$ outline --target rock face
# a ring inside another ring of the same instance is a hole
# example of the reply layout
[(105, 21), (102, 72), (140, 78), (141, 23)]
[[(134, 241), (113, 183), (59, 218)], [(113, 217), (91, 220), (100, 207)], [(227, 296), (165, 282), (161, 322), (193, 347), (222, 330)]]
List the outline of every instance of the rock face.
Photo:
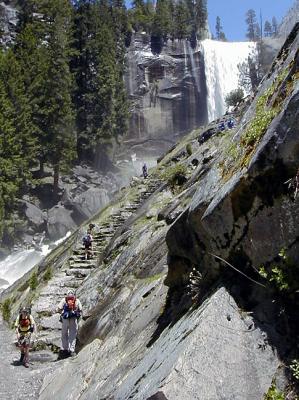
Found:
[(189, 41), (184, 40), (171, 42), (170, 39), (160, 54), (153, 53), (151, 48), (150, 37), (144, 34), (135, 34), (132, 38), (131, 45), (127, 52), (127, 61), (128, 69), (125, 78), (128, 93), (132, 103), (131, 115), (128, 134), (124, 140), (124, 144), (131, 153), (136, 153), (138, 157), (151, 156), (156, 156), (176, 142), (179, 136), (207, 122), (206, 88), (203, 57), (199, 49), (192, 49)]
[(15, 8), (17, 1), (0, 1), (0, 16), (1, 36), (0, 43), (5, 47), (11, 45), (14, 41), (16, 33), (15, 32), (18, 20), (18, 12), (16, 8)]
[[(299, 156), (298, 106), (299, 96), (298, 72), (299, 25), (289, 37), (251, 105), (235, 115), (235, 127), (222, 132), (216, 122), (204, 129), (193, 131), (163, 157), (147, 179), (134, 179), (129, 187), (123, 189), (113, 203), (95, 217), (93, 258), (85, 261), (80, 236), (86, 226), (82, 227), (36, 268), (38, 279), (37, 288), (30, 287), (29, 274), (0, 295), (1, 302), (10, 299), (12, 316), (22, 303), (30, 302), (40, 331), (37, 343), (55, 351), (60, 343), (60, 332), (55, 307), (69, 287), (75, 287), (84, 307), (84, 321), (80, 322), (77, 345), (78, 357), (58, 362), (54, 372), (46, 375), (38, 399), (165, 400), (179, 399), (218, 400), (261, 400), (273, 384), (289, 398), (296, 399), (296, 388), (292, 384), (287, 365), (296, 357), (298, 338), (298, 243), (298, 199), (295, 195)], [(261, 263), (269, 273), (277, 269), (277, 255), (283, 247), (294, 264), (294, 291), (290, 297), (277, 292), (257, 271)]]
[[(211, 400), (218, 399), (230, 399), (243, 400), (248, 398), (261, 399), (267, 387), (271, 385), (271, 375), (275, 373), (279, 363), (268, 345), (263, 350), (260, 345), (264, 342), (262, 332), (255, 328), (250, 317), (244, 322), (233, 299), (224, 288), (220, 288), (202, 307), (184, 317), (173, 326), (168, 328), (152, 346), (140, 352), (139, 338), (147, 336), (149, 340), (149, 329), (143, 329), (142, 336), (137, 337), (126, 332), (125, 337), (111, 335), (112, 326), (107, 334), (110, 338), (103, 342), (96, 340), (80, 353), (76, 361), (76, 368), (69, 366), (73, 371), (68, 381), (75, 393), (80, 393), (83, 400), (96, 398), (101, 392), (101, 398), (120, 400), (135, 399), (141, 400), (152, 399), (182, 399), (190, 400), (201, 399)], [(65, 384), (67, 368), (62, 369), (45, 379), (41, 392), (40, 399), (48, 399), (52, 398), (63, 399), (69, 395), (69, 389)], [(126, 359), (115, 368), (115, 359)], [(120, 324), (119, 334), (122, 330), (123, 320)], [(124, 349), (120, 352), (119, 345)], [(87, 376), (90, 383), (86, 384)], [(125, 373), (121, 380), (120, 375)]]
[[(218, 164), (214, 163), (199, 184), (189, 209), (168, 234), (168, 242), (171, 254), (184, 257), (200, 267), (204, 273), (217, 276), (219, 272), (219, 262), (207, 253), (220, 254), (227, 260), (242, 256), (243, 268), (250, 267), (257, 268), (262, 264), (272, 261), (283, 247), (287, 248), (294, 262), (298, 262), (298, 244), (295, 238), (299, 235), (298, 224), (298, 202), (288, 192), (285, 182), (296, 175), (299, 162), (297, 144), (299, 139), (298, 116), (299, 104), (298, 65), (299, 24), (298, 23), (282, 52), (287, 52), (288, 56), (283, 56), (274, 64), (272, 73), (264, 80), (259, 92), (259, 96), (270, 90), (277, 81), (283, 79), (277, 90), (283, 92), (289, 78), (293, 81), (291, 93), (282, 104), (280, 111), (269, 126), (260, 143), (256, 145), (255, 152), (247, 167), (229, 172), (225, 184)], [(243, 128), (254, 117), (257, 104), (255, 100), (240, 122), (240, 126), (233, 139), (240, 143), (247, 130)], [(184, 238), (186, 229), (189, 233), (189, 247), (186, 247)], [(280, 93), (272, 97), (272, 104), (284, 95)], [(240, 157), (242, 157), (242, 146), (240, 146)], [(282, 79), (284, 72), (286, 77)]]
[(289, 11), (283, 19), (282, 22), (279, 27), (279, 37), (282, 42), (284, 41), (289, 34), (293, 28), (295, 24), (299, 22), (299, 1), (295, 0), (293, 5), (290, 9)]

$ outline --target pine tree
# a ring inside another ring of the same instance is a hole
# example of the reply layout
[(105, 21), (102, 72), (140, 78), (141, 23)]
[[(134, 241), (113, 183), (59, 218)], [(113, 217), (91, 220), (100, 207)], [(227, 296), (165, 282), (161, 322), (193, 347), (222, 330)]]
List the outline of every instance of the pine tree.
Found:
[(156, 7), (156, 12), (154, 17), (152, 31), (152, 35), (157, 36), (155, 37), (160, 37), (162, 41), (166, 41), (168, 33), (170, 32), (171, 22), (171, 12), (170, 1), (168, 0), (157, 0)]
[(216, 34), (216, 39), (219, 40), (220, 38), (220, 34), (222, 30), (222, 28), (220, 18), (218, 15), (216, 18), (216, 24), (215, 28)]
[(69, 166), (74, 156), (74, 144), (75, 136), (73, 128), (73, 119), (71, 99), (71, 92), (73, 83), (70, 72), (69, 66), (71, 51), (72, 6), (68, 0), (30, 0), (24, 3), (21, 13), (20, 31), (17, 37), (15, 49), (16, 55), (21, 64), (27, 93), (32, 111), (32, 118), (35, 134), (38, 141), (37, 153), (39, 160), (41, 172), (42, 172), (44, 163), (48, 162), (54, 167), (54, 192), (57, 192), (60, 169)]
[(0, 172), (0, 191), (1, 195), (0, 208), (0, 223), (1, 221), (0, 238), (2, 234), (4, 226), (2, 219), (9, 220), (9, 215), (13, 211), (15, 204), (15, 199), (23, 186), (30, 177), (30, 168), (33, 164), (35, 159), (35, 139), (33, 134), (30, 109), (27, 98), (23, 79), (20, 67), (16, 58), (12, 51), (9, 50), (4, 53), (0, 53)]
[(258, 38), (257, 33), (257, 29), (256, 14), (254, 10), (253, 9), (249, 9), (246, 14), (247, 32), (246, 37), (251, 41), (256, 41)]
[(41, 32), (41, 27), (38, 21), (37, 25), (33, 20), (24, 26), (22, 31), (17, 36), (14, 51), (20, 66), (26, 92), (31, 112), (31, 116), (33, 127), (34, 136), (37, 142), (36, 152), (35, 153), (40, 165), (41, 172), (42, 172), (45, 158), (47, 143), (45, 111), (44, 83), (48, 78), (48, 51), (46, 46), (42, 45), (44, 36)]
[(195, 0), (194, 7), (195, 28), (199, 39), (204, 39), (205, 37), (206, 26), (208, 13), (207, 12), (207, 0)]
[(62, 168), (68, 168), (75, 157), (75, 147), (74, 116), (72, 108), (71, 94), (73, 82), (70, 70), (72, 24), (72, 9), (69, 0), (50, 0), (41, 5), (41, 11), (47, 22), (48, 34), (47, 43), (49, 57), (48, 72), (48, 78), (45, 82), (44, 88), (45, 100), (45, 115), (47, 123), (46, 130), (48, 140), (47, 159), (52, 165), (54, 169), (54, 195), (58, 190), (58, 185), (59, 175)]
[(266, 19), (264, 26), (264, 35), (267, 37), (271, 37), (272, 35), (272, 27), (271, 23), (267, 20)]
[(154, 10), (153, 3), (148, 0), (145, 4), (144, 0), (133, 0), (132, 3), (132, 7), (130, 11), (129, 12), (131, 24), (133, 28), (136, 32), (146, 31), (148, 33), (150, 32), (152, 19), (153, 18)]
[(124, 2), (123, 0), (114, 0), (113, 2), (112, 15), (116, 46), (116, 65), (115, 98), (115, 108), (116, 112), (115, 117), (115, 124), (114, 135), (117, 142), (119, 142), (119, 138), (125, 134), (128, 128), (129, 107), (127, 97), (126, 90), (123, 77), (125, 72), (125, 58), (126, 52), (125, 43), (128, 32), (128, 20)]
[(174, 15), (174, 36), (179, 39), (185, 39), (190, 36), (191, 32), (190, 20), (190, 16), (189, 11), (186, 2), (182, 0), (175, 4)]
[(127, 128), (128, 116), (128, 103), (123, 79), (125, 64), (125, 35), (128, 28), (123, 1), (114, 1), (112, 8), (105, 0), (92, 4), (85, 4), (77, 9), (75, 18), (76, 32), (76, 46), (78, 54), (74, 59), (73, 65), (78, 89), (75, 93), (74, 100), (77, 108), (78, 148), (79, 158), (92, 161), (101, 169), (105, 169), (109, 160), (114, 155), (110, 153), (114, 145), (125, 132)]
[(226, 41), (226, 37), (223, 31), (223, 29), (221, 25), (221, 21), (219, 16), (217, 16), (216, 21), (216, 27), (215, 25), (216, 33), (216, 38), (217, 40)]

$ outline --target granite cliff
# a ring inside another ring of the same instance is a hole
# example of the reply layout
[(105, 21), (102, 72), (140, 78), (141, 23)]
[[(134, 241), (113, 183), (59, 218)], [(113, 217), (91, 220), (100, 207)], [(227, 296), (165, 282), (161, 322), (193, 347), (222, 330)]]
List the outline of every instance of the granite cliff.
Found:
[[(162, 157), (147, 179), (133, 179), (130, 186), (120, 191), (118, 197), (91, 220), (95, 225), (95, 258), (84, 261), (81, 244), (85, 224), (34, 269), (1, 294), (1, 303), (7, 320), (12, 321), (21, 303), (30, 302), (39, 327), (35, 350), (46, 361), (46, 367), (35, 358), (35, 370), (29, 372), (29, 381), (45, 375), (42, 385), (35, 390), (37, 399), (167, 400), (174, 399), (209, 399), (260, 400), (274, 393), (295, 400), (299, 389), (288, 365), (297, 358), (298, 326), (298, 222), (297, 174), (299, 161), (298, 103), (299, 99), (299, 28), (297, 24), (278, 55), (252, 103), (243, 105), (233, 116), (236, 122), (234, 128), (220, 132), (217, 121), (204, 128), (194, 130)], [(76, 358), (50, 363), (60, 344), (60, 325), (54, 309), (69, 287), (75, 288), (84, 306), (84, 316), (79, 333)], [(10, 398), (10, 386), (1, 390)], [(44, 373), (47, 367), (52, 373)]]

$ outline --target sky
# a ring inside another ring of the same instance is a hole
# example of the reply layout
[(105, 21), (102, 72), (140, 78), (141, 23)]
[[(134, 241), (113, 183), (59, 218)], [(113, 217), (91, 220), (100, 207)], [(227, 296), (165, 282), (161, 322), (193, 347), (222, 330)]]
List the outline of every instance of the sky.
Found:
[(247, 27), (245, 21), (245, 14), (250, 9), (254, 9), (259, 20), (260, 11), (261, 9), (263, 20), (263, 26), (265, 20), (273, 21), (271, 20), (274, 15), (279, 23), (294, 3), (294, 0), (208, 0), (208, 19), (211, 32), (215, 35), (216, 16), (219, 16), (221, 20), (221, 24), (226, 37), (230, 41), (242, 41), (246, 40), (246, 35)]

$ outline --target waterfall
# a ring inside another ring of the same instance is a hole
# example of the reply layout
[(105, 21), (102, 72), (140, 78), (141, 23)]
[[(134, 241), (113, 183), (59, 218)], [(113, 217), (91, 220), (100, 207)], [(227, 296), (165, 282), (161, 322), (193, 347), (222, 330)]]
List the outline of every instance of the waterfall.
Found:
[(249, 55), (255, 52), (255, 44), (251, 42), (221, 42), (208, 39), (201, 42), (201, 44), (204, 56), (205, 68), (206, 82), (208, 94), (207, 102), (208, 114), (208, 120), (211, 121), (218, 118), (225, 113), (226, 109), (225, 98), (229, 92), (238, 88), (238, 81), (239, 75), (238, 64), (246, 61)]
[(61, 243), (68, 237), (72, 234), (68, 232), (65, 237), (62, 238), (49, 245), (42, 245), (39, 251), (33, 248), (20, 250), (13, 253), (8, 256), (2, 261), (0, 263), (0, 287), (5, 288), (14, 283), (18, 279), (31, 269), (49, 253), (53, 248)]

